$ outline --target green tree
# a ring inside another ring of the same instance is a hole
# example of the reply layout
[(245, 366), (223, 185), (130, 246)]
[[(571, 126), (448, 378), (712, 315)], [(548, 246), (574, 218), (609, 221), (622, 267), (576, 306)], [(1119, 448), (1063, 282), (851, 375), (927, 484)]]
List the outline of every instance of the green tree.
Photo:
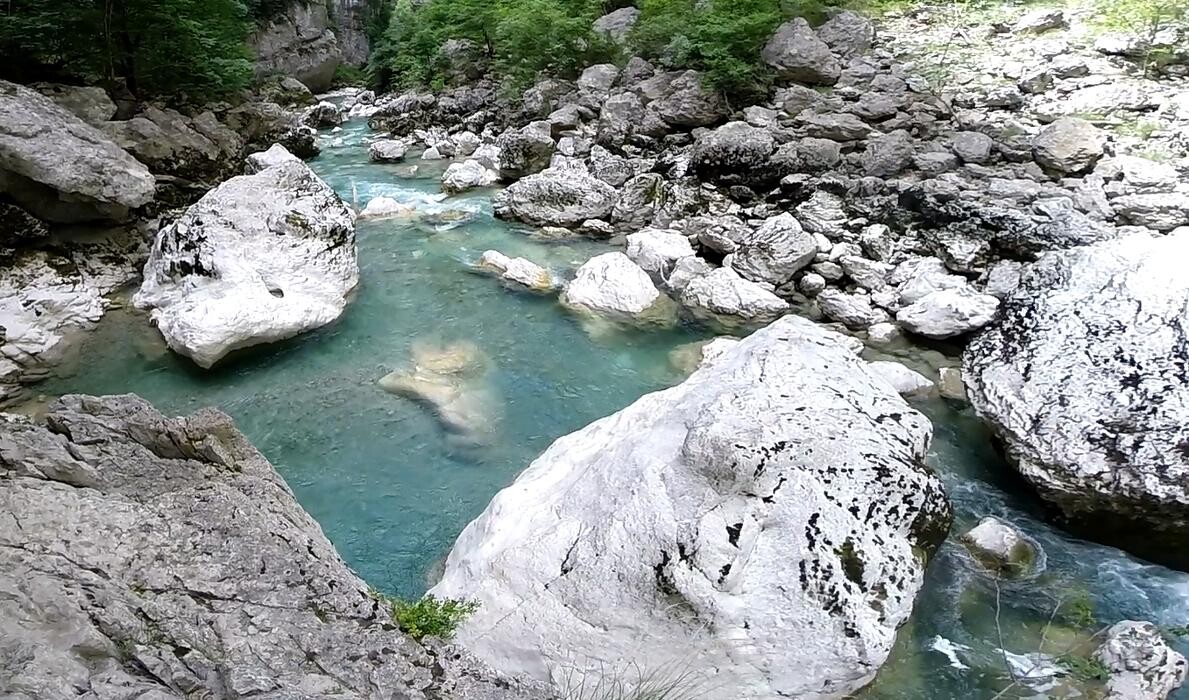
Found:
[(251, 76), (251, 66), (245, 41), (251, 25), (245, 6), (238, 0), (12, 0), (0, 6), (0, 75), (15, 80), (125, 81), (132, 93), (144, 96), (212, 97), (244, 87)]

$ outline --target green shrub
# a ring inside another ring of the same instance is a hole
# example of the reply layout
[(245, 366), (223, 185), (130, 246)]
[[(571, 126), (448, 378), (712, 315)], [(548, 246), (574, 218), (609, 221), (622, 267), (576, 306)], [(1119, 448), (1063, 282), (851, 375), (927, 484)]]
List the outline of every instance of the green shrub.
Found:
[(332, 83), (334, 87), (350, 87), (361, 86), (366, 83), (366, 77), (363, 70), (357, 66), (346, 64), (341, 64), (336, 69), (333, 78)]
[(455, 599), (439, 599), (430, 594), (414, 602), (397, 599), (386, 599), (393, 619), (401, 630), (417, 640), (430, 636), (448, 639), (452, 638), (459, 625), (479, 608), (479, 602)]

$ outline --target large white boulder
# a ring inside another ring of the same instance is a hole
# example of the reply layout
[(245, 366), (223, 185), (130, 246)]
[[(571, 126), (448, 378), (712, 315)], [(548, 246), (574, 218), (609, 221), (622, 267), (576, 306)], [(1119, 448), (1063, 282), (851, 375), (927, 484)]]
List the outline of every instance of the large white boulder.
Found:
[(709, 320), (734, 320), (752, 323), (764, 323), (779, 317), (788, 311), (788, 303), (757, 283), (744, 279), (729, 267), (721, 267), (690, 280), (685, 286), (679, 301), (694, 315)]
[(592, 258), (577, 269), (575, 278), (566, 285), (560, 298), (563, 305), (572, 309), (597, 315), (643, 321), (672, 322), (675, 309), (672, 301), (656, 287), (646, 272), (623, 253), (611, 252)]
[(341, 315), (358, 280), (353, 213), (339, 197), (302, 162), (286, 161), (255, 174), (233, 178), (211, 191), (157, 235), (144, 270), (144, 282), (133, 300), (137, 307), (152, 310), (152, 319), (170, 347), (206, 369), (234, 350), (285, 339), (330, 323)]
[(1169, 646), (1157, 625), (1147, 622), (1124, 620), (1107, 629), (1105, 640), (1095, 654), (1095, 658), (1105, 666), (1109, 675), (1107, 683), (1107, 700), (1165, 700), (1184, 683), (1189, 667), (1185, 656)]
[(923, 463), (931, 432), (930, 423), (877, 377), (833, 333), (801, 318), (786, 317), (709, 359), (681, 385), (643, 397), (625, 409), (556, 441), (459, 536), (433, 595), (476, 599), (482, 606), (459, 630), (458, 641), (497, 669), (571, 685), (629, 668), (652, 673), (688, 667), (707, 676), (698, 697), (709, 700), (845, 697), (870, 681), (884, 662), (922, 584), (925, 562), (948, 529), (951, 512), (940, 481)]
[(923, 336), (940, 339), (962, 335), (983, 328), (993, 319), (1000, 303), (999, 298), (978, 292), (969, 286), (962, 286), (933, 292), (897, 312), (896, 319), (903, 328)]
[(72, 222), (108, 219), (123, 220), (132, 211), (153, 200), (156, 181), (147, 168), (117, 145), (106, 135), (38, 92), (0, 79), (0, 191), (43, 221)]
[(629, 258), (647, 272), (659, 283), (668, 279), (678, 261), (689, 256), (693, 256), (695, 252), (686, 235), (676, 231), (648, 228), (627, 236), (627, 254)]
[(550, 167), (540, 172), (521, 178), (496, 194), (493, 200), (493, 209), (498, 216), (521, 221), (532, 225), (574, 227), (589, 219), (602, 219), (610, 214), (618, 198), (616, 189), (581, 169), (572, 167)]
[(963, 371), (972, 405), (999, 435), (1015, 468), (1082, 533), (1127, 547), (1151, 559), (1189, 568), (1189, 358), (1189, 279), (1183, 264), (1189, 257), (1189, 231), (1165, 236), (1134, 235), (1112, 241), (1047, 254), (1027, 268), (1016, 291), (1005, 301), (999, 322), (974, 338), (965, 353)]
[(813, 261), (818, 251), (818, 244), (813, 235), (803, 230), (799, 222), (788, 212), (766, 219), (755, 231), (751, 231), (739, 243), (732, 267), (743, 277), (758, 282), (762, 282), (778, 286), (789, 281), (795, 273)]
[(486, 167), (477, 160), (472, 159), (450, 164), (442, 175), (442, 191), (451, 194), (457, 194), (471, 189), (495, 185), (499, 179), (499, 172)]

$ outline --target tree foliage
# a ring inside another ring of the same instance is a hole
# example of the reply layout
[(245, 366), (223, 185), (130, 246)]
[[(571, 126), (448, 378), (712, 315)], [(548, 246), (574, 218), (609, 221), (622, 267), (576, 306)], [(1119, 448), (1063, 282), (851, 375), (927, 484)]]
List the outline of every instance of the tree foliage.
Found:
[(485, 63), (511, 84), (518, 86), (530, 82), (541, 70), (563, 76), (575, 74), (583, 65), (609, 56), (606, 42), (593, 35), (591, 25), (602, 9), (597, 0), (427, 0), (423, 2), (396, 0), (387, 29), (373, 51), (369, 72), (375, 87), (439, 86), (449, 79), (450, 65), (442, 51), (447, 41), (468, 42), (473, 47), (476, 59)]
[(252, 75), (245, 39), (252, 25), (246, 7), (238, 0), (11, 0), (0, 5), (0, 77), (24, 82), (46, 80), (114, 83), (123, 80), (134, 94), (202, 98), (220, 95), (244, 87)]
[(765, 41), (791, 13), (777, 0), (642, 0), (640, 19), (631, 37), (634, 47), (644, 56), (673, 68), (693, 68), (704, 72), (710, 86), (729, 94), (739, 94), (764, 89), (768, 77), (759, 62), (760, 51)]

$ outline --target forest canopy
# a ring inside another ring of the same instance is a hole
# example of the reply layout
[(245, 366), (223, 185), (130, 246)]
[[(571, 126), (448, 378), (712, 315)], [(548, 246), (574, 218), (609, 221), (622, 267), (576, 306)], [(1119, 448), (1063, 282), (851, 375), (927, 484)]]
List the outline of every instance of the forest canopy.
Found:
[(237, 0), (9, 0), (0, 6), (0, 78), (28, 82), (40, 80), (112, 84), (121, 80), (137, 95), (177, 95), (198, 98), (215, 97), (241, 88), (251, 80), (252, 66), (246, 40), (253, 26), (250, 11), (261, 12), (260, 0), (253, 0), (251, 8)]

